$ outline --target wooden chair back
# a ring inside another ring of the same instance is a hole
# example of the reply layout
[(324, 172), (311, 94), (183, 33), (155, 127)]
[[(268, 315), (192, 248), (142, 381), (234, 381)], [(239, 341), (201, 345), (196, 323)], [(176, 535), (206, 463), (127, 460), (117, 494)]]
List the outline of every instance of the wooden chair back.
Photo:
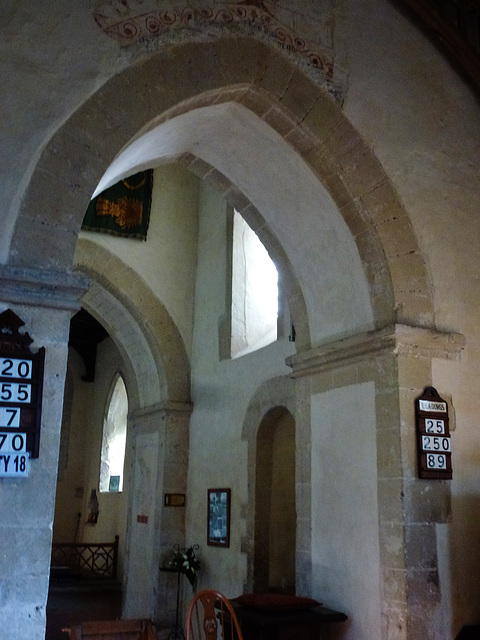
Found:
[(156, 640), (156, 635), (154, 630), (149, 621), (145, 620), (127, 619), (121, 620), (99, 621), (86, 621), (80, 624), (61, 630), (69, 634), (70, 640)]
[(196, 594), (189, 605), (186, 618), (186, 640), (243, 640), (241, 630), (234, 610), (228, 599), (222, 594), (215, 590), (203, 590)]

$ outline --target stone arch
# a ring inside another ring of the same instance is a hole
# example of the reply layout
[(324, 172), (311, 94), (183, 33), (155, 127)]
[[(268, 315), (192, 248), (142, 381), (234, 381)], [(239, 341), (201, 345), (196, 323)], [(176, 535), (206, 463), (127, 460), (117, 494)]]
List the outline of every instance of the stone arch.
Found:
[[(115, 344), (122, 357), (123, 363), (122, 373), (128, 390), (130, 409), (135, 410), (149, 404), (156, 394), (157, 402), (163, 391), (158, 371), (144, 335), (128, 311), (115, 295), (100, 283), (93, 280), (91, 286), (82, 299), (82, 306), (102, 324)], [(150, 373), (150, 383), (149, 388), (143, 388), (142, 381), (142, 371)]]
[[(203, 161), (223, 168), (222, 172), (262, 213), (267, 224), (255, 228), (258, 235), (275, 234), (274, 249), (279, 256), (287, 254), (302, 287), (302, 292), (306, 299), (312, 342), (319, 343), (373, 328), (372, 298), (357, 247), (333, 200), (316, 176), (289, 143), (251, 110), (236, 102), (228, 102), (190, 109), (164, 121), (155, 118), (148, 128), (119, 154), (106, 172), (97, 188), (96, 193), (128, 174), (149, 166), (155, 166), (194, 148)], [(309, 346), (308, 340), (297, 328), (302, 324), (294, 317), (300, 347)]]
[(144, 7), (140, 10), (134, 6), (122, 6), (121, 11), (111, 12), (111, 0), (97, 0), (93, 16), (97, 24), (106, 35), (127, 46), (144, 41), (155, 42), (158, 48), (175, 41), (179, 37), (184, 40), (197, 41), (214, 40), (221, 37), (251, 36), (268, 42), (275, 47), (280, 47), (285, 55), (296, 64), (306, 70), (322, 86), (333, 94), (339, 93), (333, 82), (333, 71), (334, 65), (330, 40), (327, 34), (322, 34), (312, 42), (302, 33), (296, 31), (294, 24), (289, 24), (285, 16), (276, 16), (275, 6), (268, 8), (263, 1), (223, 3), (221, 7), (211, 7), (207, 1), (201, 6), (194, 7), (189, 4), (171, 6), (164, 6), (162, 10)]
[(85, 239), (78, 241), (75, 267), (92, 277), (93, 283), (89, 291), (85, 294), (82, 302), (89, 312), (104, 324), (123, 355), (128, 369), (128, 378), (134, 393), (134, 407), (141, 409), (163, 402), (188, 402), (190, 398), (190, 365), (183, 341), (174, 323), (164, 306), (155, 298), (142, 280), (127, 266), (106, 250)]
[(297, 511), (296, 488), (296, 444), (295, 440), (296, 424), (292, 414), (283, 406), (274, 406), (264, 416), (260, 423), (257, 433), (257, 444), (254, 537), (254, 591), (261, 593), (273, 590), (291, 593), (296, 591), (296, 566), (297, 534), (296, 527)]
[[(374, 329), (396, 322), (426, 325), (433, 324), (432, 295), (425, 265), (408, 217), (390, 181), (372, 151), (355, 130), (332, 98), (276, 50), (252, 38), (240, 38), (217, 41), (173, 46), (130, 67), (109, 81), (60, 128), (47, 145), (36, 166), (20, 208), (10, 247), (9, 262), (14, 265), (61, 269), (71, 267), (76, 240), (86, 206), (107, 167), (122, 148), (146, 129), (194, 108), (229, 102), (240, 104), (260, 118), (286, 141), (314, 173), (336, 205), (355, 241), (368, 285), (374, 320)], [(113, 99), (118, 108), (112, 110)]]
[[(257, 437), (259, 429), (267, 416), (274, 416), (284, 412), (290, 414), (296, 423), (295, 381), (288, 377), (277, 377), (266, 382), (260, 387), (251, 399), (244, 418), (242, 432), (242, 439), (247, 442), (248, 452), (248, 493), (247, 502), (243, 506), (243, 514), (246, 521), (246, 535), (242, 540), (242, 550), (247, 556), (247, 590), (252, 592), (254, 587), (255, 559), (255, 525), (257, 466)], [(301, 525), (303, 532), (303, 540), (297, 543), (296, 571), (297, 575), (297, 588), (299, 593), (306, 592), (303, 585), (309, 583), (311, 572), (311, 568), (306, 547), (302, 547), (307, 541), (309, 528), (308, 524), (311, 518), (310, 511), (306, 501), (307, 495), (303, 487), (305, 483), (310, 487), (310, 478), (303, 478), (301, 473), (309, 474), (309, 467), (298, 460), (298, 455), (304, 455), (303, 451), (309, 448), (305, 445), (301, 451), (297, 449), (296, 495), (305, 497), (297, 507), (297, 523)], [(309, 443), (310, 435), (301, 433), (298, 437), (302, 438), (306, 437), (305, 443)]]

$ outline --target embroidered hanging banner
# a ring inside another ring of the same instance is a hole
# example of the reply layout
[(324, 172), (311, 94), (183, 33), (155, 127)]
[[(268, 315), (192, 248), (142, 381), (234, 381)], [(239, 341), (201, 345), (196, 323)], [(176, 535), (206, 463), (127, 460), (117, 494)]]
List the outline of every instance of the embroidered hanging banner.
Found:
[(149, 169), (135, 174), (116, 183), (91, 200), (86, 212), (82, 226), (83, 230), (101, 232), (119, 236), (146, 240), (150, 214), (153, 178), (153, 170)]

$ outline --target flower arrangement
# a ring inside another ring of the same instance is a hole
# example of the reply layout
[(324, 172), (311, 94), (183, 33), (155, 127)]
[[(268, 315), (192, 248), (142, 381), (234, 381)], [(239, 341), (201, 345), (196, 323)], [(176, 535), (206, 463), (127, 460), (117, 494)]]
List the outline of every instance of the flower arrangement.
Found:
[(193, 545), (183, 550), (179, 545), (174, 545), (174, 555), (172, 560), (170, 561), (169, 566), (174, 569), (185, 575), (190, 583), (193, 589), (195, 589), (197, 578), (197, 573), (200, 569), (200, 562), (195, 553), (198, 549), (200, 545)]

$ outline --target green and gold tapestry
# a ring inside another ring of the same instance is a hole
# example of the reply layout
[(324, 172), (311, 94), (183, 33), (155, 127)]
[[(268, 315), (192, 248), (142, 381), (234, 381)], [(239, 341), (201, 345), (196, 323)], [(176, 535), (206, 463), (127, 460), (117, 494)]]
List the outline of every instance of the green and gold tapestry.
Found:
[(82, 226), (82, 230), (97, 231), (119, 236), (146, 240), (150, 216), (153, 176), (153, 170), (149, 169), (123, 179), (91, 200), (86, 212)]

